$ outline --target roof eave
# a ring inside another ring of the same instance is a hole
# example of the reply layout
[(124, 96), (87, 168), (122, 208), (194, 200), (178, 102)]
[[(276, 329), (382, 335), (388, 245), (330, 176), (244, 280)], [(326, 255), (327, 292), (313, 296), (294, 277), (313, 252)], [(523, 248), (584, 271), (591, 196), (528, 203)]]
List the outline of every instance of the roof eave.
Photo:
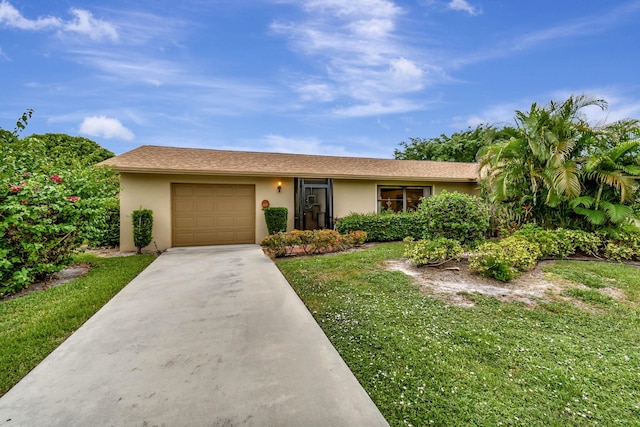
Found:
[[(256, 177), (269, 177), (294, 178), (298, 177), (313, 178), (327, 178), (327, 173), (298, 173), (248, 172), (209, 170), (174, 169), (160, 168), (139, 168), (133, 167), (111, 166), (117, 171), (123, 173), (157, 174), (168, 175), (208, 175), (231, 176)], [(368, 175), (333, 174), (329, 174), (331, 178), (336, 179), (365, 180), (406, 181), (458, 182), (463, 182), (470, 183), (477, 182), (478, 178), (462, 177), (452, 177), (406, 176)]]

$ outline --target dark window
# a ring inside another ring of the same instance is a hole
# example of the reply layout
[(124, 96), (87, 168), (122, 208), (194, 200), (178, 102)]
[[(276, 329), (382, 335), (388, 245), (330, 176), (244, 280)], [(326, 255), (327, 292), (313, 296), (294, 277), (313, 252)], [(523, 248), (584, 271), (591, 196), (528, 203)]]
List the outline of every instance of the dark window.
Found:
[(431, 194), (431, 187), (394, 187), (380, 186), (378, 189), (378, 212), (389, 210), (396, 212), (406, 212), (415, 211), (422, 197), (429, 197)]

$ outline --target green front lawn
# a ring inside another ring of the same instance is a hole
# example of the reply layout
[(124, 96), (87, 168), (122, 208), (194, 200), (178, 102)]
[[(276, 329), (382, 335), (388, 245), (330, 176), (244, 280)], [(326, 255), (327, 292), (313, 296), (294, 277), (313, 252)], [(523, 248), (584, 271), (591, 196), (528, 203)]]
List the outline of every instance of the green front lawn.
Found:
[[(549, 269), (557, 276), (580, 275), (588, 277), (586, 287), (571, 286), (564, 297), (580, 302), (542, 301), (532, 307), (476, 295), (469, 296), (476, 304), (472, 307), (456, 307), (423, 293), (405, 273), (385, 270), (381, 263), (386, 259), (401, 259), (403, 250), (402, 243), (378, 245), (365, 251), (314, 257), (278, 260), (278, 265), (310, 310), (331, 341), (392, 426), (459, 425), (517, 425), (530, 426), (605, 425), (638, 425), (640, 418), (640, 312), (637, 305), (640, 292), (640, 270), (636, 267), (611, 264), (559, 263)], [(598, 286), (593, 283), (604, 283), (625, 293), (629, 301), (623, 303), (593, 294)]]
[(12, 300), (0, 302), (0, 396), (6, 392), (79, 327), (156, 258), (156, 255), (142, 255), (125, 257), (99, 258), (89, 255), (80, 255), (75, 261), (92, 264), (92, 268), (88, 275), (63, 285), (34, 293)]

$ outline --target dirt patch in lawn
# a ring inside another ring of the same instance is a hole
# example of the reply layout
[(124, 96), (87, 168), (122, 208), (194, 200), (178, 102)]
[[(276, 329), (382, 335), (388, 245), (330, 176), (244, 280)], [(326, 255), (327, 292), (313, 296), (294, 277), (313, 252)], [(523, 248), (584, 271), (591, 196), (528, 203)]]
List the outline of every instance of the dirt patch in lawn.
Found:
[[(470, 272), (468, 263), (465, 259), (458, 263), (449, 263), (442, 266), (417, 268), (409, 260), (386, 260), (386, 268), (395, 271), (401, 271), (410, 276), (419, 284), (424, 292), (432, 295), (453, 305), (470, 307), (474, 305), (473, 300), (467, 296), (475, 293), (497, 298), (503, 301), (518, 301), (530, 305), (535, 305), (540, 301), (570, 301), (581, 307), (586, 308), (585, 304), (562, 295), (565, 290), (570, 287), (587, 288), (582, 285), (566, 280), (552, 281), (545, 279), (544, 266), (556, 261), (541, 261), (536, 268), (509, 282), (505, 283)], [(618, 300), (626, 299), (625, 293), (617, 288), (605, 288), (598, 290)]]
[[(70, 265), (59, 272), (55, 273), (45, 280), (39, 281), (13, 294), (0, 297), (0, 301), (5, 301), (15, 299), (31, 293), (44, 290), (64, 284), (81, 277), (85, 276), (91, 269), (91, 264), (79, 263)], [(117, 248), (105, 248), (87, 249), (83, 251), (100, 257), (110, 257), (134, 255), (136, 252), (121, 252)]]

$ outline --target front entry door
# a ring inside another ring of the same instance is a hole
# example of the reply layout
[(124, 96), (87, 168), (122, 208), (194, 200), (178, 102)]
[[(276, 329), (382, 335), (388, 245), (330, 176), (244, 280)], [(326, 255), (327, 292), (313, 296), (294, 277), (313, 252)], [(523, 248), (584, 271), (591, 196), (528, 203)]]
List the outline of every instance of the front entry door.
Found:
[(333, 179), (314, 179), (296, 178), (296, 211), (295, 220), (297, 229), (306, 230), (324, 229), (333, 227), (333, 200), (332, 195)]

